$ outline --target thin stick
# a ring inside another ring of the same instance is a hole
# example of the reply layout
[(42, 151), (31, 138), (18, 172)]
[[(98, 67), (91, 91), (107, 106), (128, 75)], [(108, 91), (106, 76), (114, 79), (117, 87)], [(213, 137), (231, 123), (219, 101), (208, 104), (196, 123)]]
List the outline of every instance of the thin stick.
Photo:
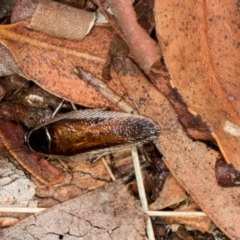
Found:
[(75, 110), (76, 112), (77, 109), (76, 105), (72, 102), (70, 102), (71, 105), (74, 111)]
[(62, 100), (58, 106), (55, 110), (53, 114), (52, 113), (52, 118), (55, 117), (56, 114), (58, 113), (64, 102), (64, 99), (62, 99)]
[[(144, 187), (143, 179), (142, 175), (141, 168), (138, 155), (137, 149), (136, 147), (132, 147), (132, 154), (133, 162), (135, 173), (137, 183), (138, 191), (139, 195), (143, 210), (146, 214), (148, 211), (148, 205)], [(147, 232), (148, 238), (149, 240), (153, 240), (155, 239), (153, 230), (152, 223), (150, 217), (147, 220)]]
[(196, 212), (190, 211), (192, 212), (188, 212), (180, 211), (182, 212), (170, 211), (149, 211), (145, 212), (150, 216), (155, 217), (165, 217), (169, 216), (174, 217), (180, 217), (178, 216), (185, 217), (195, 217), (193, 218), (199, 217), (203, 217), (208, 216), (203, 212)]
[(47, 208), (35, 208), (19, 207), (0, 207), (0, 212), (4, 212), (19, 213), (37, 213), (42, 211), (46, 209)]
[(115, 176), (113, 174), (108, 164), (105, 159), (105, 157), (102, 157), (101, 159), (103, 164), (104, 164), (105, 167), (108, 173), (114, 182), (116, 180)]
[(114, 104), (124, 111), (128, 113), (133, 113), (138, 114), (138, 112), (130, 105), (126, 102), (120, 97), (112, 90), (102, 81), (99, 79), (94, 77), (91, 73), (86, 71), (82, 68), (78, 66), (74, 68), (74, 70), (81, 79), (82, 79), (90, 85), (92, 86), (100, 93), (106, 98)]

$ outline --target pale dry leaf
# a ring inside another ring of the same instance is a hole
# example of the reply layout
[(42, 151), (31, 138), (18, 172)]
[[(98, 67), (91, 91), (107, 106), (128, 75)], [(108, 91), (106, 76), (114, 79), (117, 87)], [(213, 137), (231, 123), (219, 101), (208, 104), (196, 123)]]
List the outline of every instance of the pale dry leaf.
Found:
[(36, 207), (38, 202), (33, 199), (33, 198), (35, 194), (35, 189), (36, 187), (33, 182), (32, 182), (27, 178), (22, 170), (18, 170), (13, 164), (9, 162), (7, 158), (1, 158), (0, 161), (1, 168), (0, 171), (0, 205), (1, 207), (8, 206), (16, 206), (27, 207), (27, 206)]
[(17, 236), (19, 240), (29, 238), (27, 237), (42, 239), (66, 238), (71, 237), (86, 239), (137, 239), (141, 240), (144, 239), (145, 233), (144, 215), (141, 209), (139, 202), (134, 199), (127, 191), (126, 187), (119, 182), (115, 182), (102, 189), (88, 193), (81, 197), (76, 198), (59, 205), (48, 210), (30, 217), (12, 227), (0, 231), (0, 236), (2, 240), (12, 239)]

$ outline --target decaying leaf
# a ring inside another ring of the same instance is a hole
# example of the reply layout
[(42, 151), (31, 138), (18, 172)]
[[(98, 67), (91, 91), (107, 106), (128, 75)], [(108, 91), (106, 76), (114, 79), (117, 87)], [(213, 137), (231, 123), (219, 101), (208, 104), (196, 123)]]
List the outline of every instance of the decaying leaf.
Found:
[(155, 7), (157, 31), (165, 60), (172, 78), (172, 84), (177, 87), (179, 91), (187, 103), (189, 108), (193, 113), (201, 115), (209, 124), (221, 150), (226, 160), (231, 163), (240, 170), (240, 143), (239, 139), (240, 133), (240, 121), (239, 116), (240, 110), (239, 99), (239, 90), (240, 86), (239, 75), (240, 70), (239, 65), (240, 58), (239, 49), (239, 37), (240, 32), (238, 26), (240, 20), (236, 1), (221, 2), (210, 1), (204, 2), (198, 2), (189, 0), (185, 0), (180, 3), (173, 1), (156, 1)]
[(5, 229), (0, 232), (0, 238), (3, 240), (12, 239), (18, 236), (18, 239), (34, 238), (43, 239), (57, 238), (62, 239), (66, 238), (97, 239), (133, 239), (140, 240), (144, 239), (145, 233), (144, 214), (141, 210), (140, 204), (127, 192), (126, 187), (119, 182), (115, 182), (102, 189), (88, 193), (82, 196), (66, 202), (34, 216), (32, 216), (16, 225), (12, 227)]

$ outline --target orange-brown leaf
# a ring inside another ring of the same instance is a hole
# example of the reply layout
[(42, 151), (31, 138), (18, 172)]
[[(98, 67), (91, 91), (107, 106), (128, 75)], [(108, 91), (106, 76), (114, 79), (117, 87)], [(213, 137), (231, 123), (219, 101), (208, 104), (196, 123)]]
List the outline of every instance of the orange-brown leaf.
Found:
[(157, 31), (165, 59), (167, 65), (171, 75), (173, 85), (177, 87), (193, 113), (200, 114), (209, 124), (225, 158), (240, 170), (240, 143), (239, 139), (240, 135), (240, 125), (239, 112), (240, 114), (239, 95), (240, 81), (238, 80), (240, 70), (239, 66), (240, 58), (240, 54), (238, 45), (240, 38), (238, 26), (240, 16), (236, 5), (236, 1), (219, 2), (211, 1), (197, 1), (185, 0), (180, 3), (175, 1), (156, 1), (156, 17)]
[[(113, 30), (109, 27), (97, 26), (92, 30), (90, 34), (81, 41), (63, 39), (51, 37), (24, 27), (29, 24), (26, 20), (18, 23), (9, 25), (2, 25), (0, 28), (0, 43), (9, 49), (18, 65), (20, 67), (27, 78), (34, 81), (48, 91), (60, 97), (79, 104), (90, 107), (110, 107), (114, 108), (101, 94), (97, 93), (93, 88), (77, 77), (73, 70), (76, 65), (80, 66), (97, 76), (101, 78), (102, 71), (107, 55), (109, 46), (113, 35)], [(117, 80), (116, 74), (112, 73), (112, 79), (109, 84), (111, 88), (118, 88), (120, 96), (124, 91)]]

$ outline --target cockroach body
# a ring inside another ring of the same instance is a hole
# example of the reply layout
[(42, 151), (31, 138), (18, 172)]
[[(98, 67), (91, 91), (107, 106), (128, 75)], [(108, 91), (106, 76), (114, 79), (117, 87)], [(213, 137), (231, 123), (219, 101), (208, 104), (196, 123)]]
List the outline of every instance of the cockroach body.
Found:
[(110, 111), (92, 110), (84, 110), (82, 111), (76, 111), (57, 116), (48, 122), (37, 127), (28, 132), (25, 133), (24, 139), (25, 143), (31, 150), (47, 155), (69, 156), (90, 153), (86, 155), (95, 155), (100, 153), (109, 152), (147, 142), (154, 141), (159, 134), (159, 127), (151, 120), (142, 116)]

